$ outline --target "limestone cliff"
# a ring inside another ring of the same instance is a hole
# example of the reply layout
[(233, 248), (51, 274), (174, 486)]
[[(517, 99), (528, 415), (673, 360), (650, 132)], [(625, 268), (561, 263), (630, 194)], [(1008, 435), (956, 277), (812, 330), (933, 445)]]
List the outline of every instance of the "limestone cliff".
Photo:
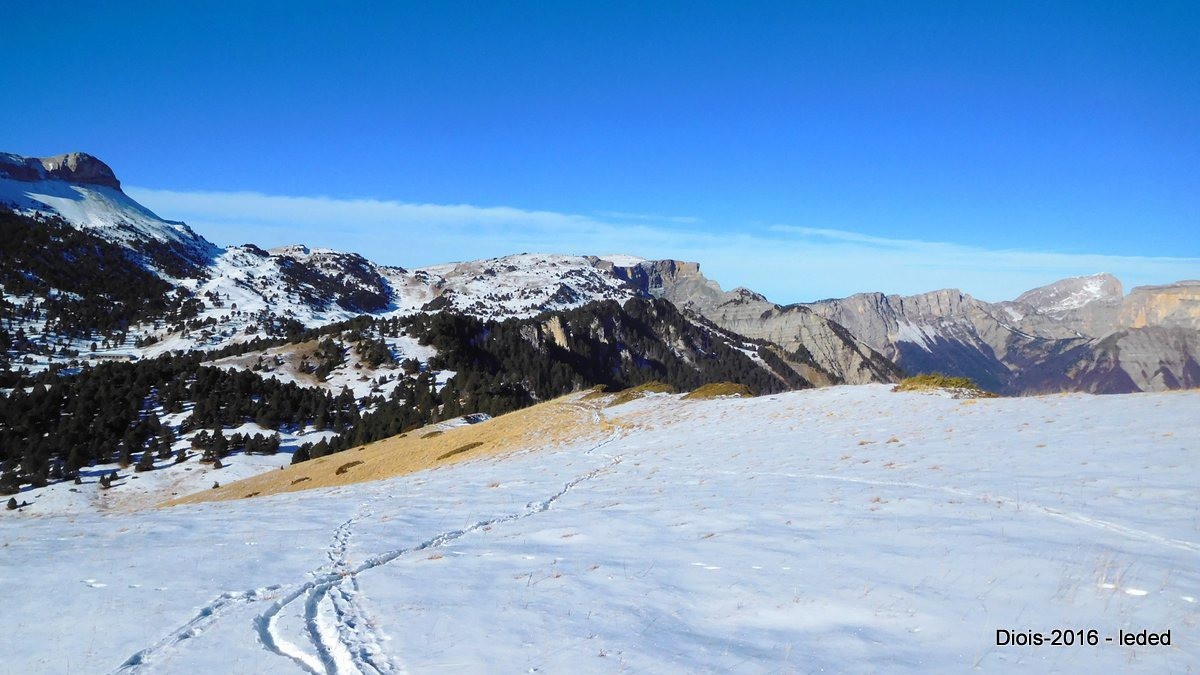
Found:
[(1103, 274), (1066, 279), (1026, 292), (1014, 300), (990, 304), (954, 289), (909, 296), (869, 293), (805, 305), (817, 313), (840, 324), (908, 372), (936, 371), (971, 377), (985, 387), (1010, 394), (1070, 390), (1102, 392), (1156, 390), (1197, 386), (1195, 348), (1200, 330), (1200, 281), (1136, 288), (1125, 297), (1119, 279)]
[(593, 264), (628, 282), (650, 296), (666, 299), (682, 309), (699, 314), (720, 327), (750, 338), (768, 341), (782, 349), (781, 354), (798, 373), (817, 384), (890, 382), (898, 379), (899, 371), (891, 362), (841, 326), (801, 306), (781, 306), (770, 302), (761, 295), (743, 288), (723, 292), (719, 284), (703, 276), (697, 263), (671, 260), (648, 261), (622, 266), (594, 257)]

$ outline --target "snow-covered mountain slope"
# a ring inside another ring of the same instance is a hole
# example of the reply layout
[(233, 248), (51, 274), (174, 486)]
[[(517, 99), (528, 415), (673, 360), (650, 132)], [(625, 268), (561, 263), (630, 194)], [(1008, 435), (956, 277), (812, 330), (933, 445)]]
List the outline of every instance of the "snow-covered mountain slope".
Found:
[[(40, 297), (15, 295), (8, 299), (17, 318), (7, 329), (20, 332), (29, 347), (10, 350), (11, 356), (33, 372), (53, 364), (91, 363), (107, 359), (136, 359), (189, 350), (213, 350), (261, 338), (287, 335), (364, 315), (391, 317), (446, 310), (486, 320), (523, 319), (550, 311), (566, 311), (601, 301), (625, 302), (637, 298), (666, 297), (674, 301), (677, 295), (643, 282), (663, 267), (686, 267), (705, 283), (695, 264), (657, 261), (618, 254), (594, 257), (547, 254), (524, 254), (411, 269), (378, 265), (358, 255), (296, 245), (267, 250), (248, 244), (219, 250), (179, 224), (161, 220), (126, 197), (108, 167), (92, 157), (88, 176), (104, 184), (78, 182), (81, 173), (49, 173), (56, 161), (9, 157), (4, 182), (18, 212), (60, 217), (73, 226), (130, 249), (140, 241), (167, 242), (186, 234), (199, 242), (190, 248), (204, 252), (202, 265), (188, 271), (155, 257), (158, 248), (144, 246), (137, 251), (147, 265), (188, 297), (171, 318), (152, 315), (139, 322), (111, 320), (117, 331), (58, 331), (51, 327), (53, 288)], [(883, 380), (892, 377), (860, 353), (871, 351), (818, 317), (810, 317), (815, 326), (803, 326), (779, 336), (783, 342), (774, 357), (777, 371), (788, 380), (821, 384)], [(747, 344), (752, 357), (758, 359), (758, 344)]]
[(578, 256), (547, 254), (518, 254), (495, 259), (432, 266), (415, 270), (413, 274), (421, 277), (442, 299), (438, 304), (464, 313), (483, 318), (531, 317), (547, 310), (569, 309), (600, 300), (616, 300), (620, 302), (640, 296), (636, 290), (612, 275), (594, 266), (589, 258)]
[[(184, 223), (164, 220), (122, 192), (110, 168), (99, 160), (83, 153), (73, 153), (51, 158), (26, 158), (0, 152), (0, 204), (20, 213), (46, 213), (59, 216), (79, 228), (91, 231), (112, 242), (122, 244), (146, 256), (146, 263), (157, 267), (165, 275), (179, 274), (179, 263), (204, 266), (219, 252), (218, 248), (194, 232)], [(74, 165), (77, 171), (62, 172), (63, 163)]]
[[(43, 159), (0, 154), (0, 204), (20, 214), (52, 216), (131, 251), (135, 261), (193, 295), (200, 305), (191, 322), (158, 322), (132, 326), (120, 335), (46, 336), (87, 359), (149, 356), (176, 350), (216, 348), (276, 332), (291, 321), (310, 328), (364, 314), (391, 316), (448, 309), (487, 319), (530, 317), (545, 311), (569, 309), (600, 300), (627, 300), (639, 296), (637, 291), (584, 257), (546, 254), (525, 254), (409, 270), (376, 264), (356, 254), (293, 245), (266, 251), (251, 244), (219, 249), (181, 223), (163, 220), (124, 194), (111, 168), (89, 155), (75, 154)], [(32, 335), (41, 334), (36, 324), (46, 318), (37, 298), (13, 297), (27, 325), (16, 326)], [(104, 344), (93, 354), (89, 344), (103, 337)], [(635, 264), (642, 259), (619, 255), (616, 260)]]
[[(366, 314), (391, 317), (444, 309), (484, 319), (528, 318), (544, 312), (574, 309), (598, 301), (661, 297), (697, 313), (728, 331), (748, 330), (750, 338), (777, 342), (776, 357), (799, 378), (818, 384), (894, 381), (897, 372), (885, 359), (828, 320), (798, 308), (762, 330), (757, 321), (728, 320), (728, 300), (715, 283), (703, 278), (696, 263), (651, 261), (625, 254), (586, 257), (550, 254), (519, 254), (493, 259), (443, 264), (413, 270), (378, 265), (356, 254), (292, 245), (265, 251), (251, 244), (218, 249), (181, 224), (162, 220), (127, 197), (110, 168), (90, 155), (76, 154), (44, 159), (4, 155), (0, 165), (0, 200), (21, 213), (51, 215), (135, 251), (144, 263), (193, 298), (172, 321), (145, 321), (103, 334), (37, 330), (53, 312), (35, 297), (13, 297), (25, 336), (34, 336), (35, 348), (16, 356), (34, 370), (56, 363), (114, 358), (137, 358), (182, 350), (215, 349), (265, 336), (278, 336)], [(737, 308), (754, 315), (781, 309), (759, 297), (761, 306)], [(712, 288), (715, 295), (698, 304), (688, 288)], [(172, 246), (190, 252), (184, 258), (198, 265), (181, 264)], [(663, 274), (667, 269), (691, 271), (680, 275)]]
[[(608, 433), (374, 483), (113, 516), (43, 517), (0, 512), (6, 596), (0, 647), (12, 672), (577, 672), (827, 671), (832, 672), (1186, 672), (1199, 668), (1200, 533), (1195, 520), (1200, 394), (1188, 393), (961, 400), (865, 386), (829, 388), (754, 399), (687, 401), (661, 394), (616, 407), (580, 400), (580, 417), (612, 424)], [(1097, 630), (1096, 646), (997, 646), (1000, 631)], [(1125, 646), (1105, 640), (1119, 632), (1171, 632), (1171, 646)], [(33, 573), (56, 583), (51, 591), (29, 582)]]
[[(11, 307), (8, 331), (22, 330), (31, 348), (10, 350), (9, 358), (35, 371), (53, 363), (150, 356), (170, 351), (219, 348), (260, 337), (276, 337), (361, 315), (398, 316), (445, 309), (486, 319), (524, 318), (548, 311), (573, 309), (595, 301), (655, 297), (665, 299), (729, 331), (775, 345), (776, 356), (806, 381), (819, 384), (895, 381), (902, 372), (940, 371), (972, 377), (988, 388), (1015, 393), (1078, 389), (1106, 392), (1188, 386), (1200, 362), (1189, 346), (1200, 331), (1200, 283), (1138, 288), (1123, 298), (1120, 282), (1108, 274), (1067, 279), (1027, 292), (1012, 302), (986, 303), (953, 289), (905, 297), (872, 293), (801, 305), (780, 306), (745, 288), (727, 292), (700, 273), (698, 264), (671, 260), (650, 261), (628, 255), (580, 256), (528, 254), (410, 269), (378, 265), (359, 255), (296, 245), (265, 251), (251, 244), (219, 249), (182, 224), (161, 219), (126, 196), (111, 169), (92, 156), (76, 153), (45, 159), (0, 155), (0, 202), (22, 213), (52, 215), (133, 251), (133, 258), (186, 294), (170, 317), (156, 315), (102, 332), (54, 331), (49, 298), (5, 293), (0, 309)], [(1113, 377), (1076, 376), (1071, 373), (1108, 372), (1100, 341), (1119, 332), (1129, 332), (1139, 355), (1118, 362)], [(1057, 372), (1069, 352), (1073, 365), (1065, 372)]]

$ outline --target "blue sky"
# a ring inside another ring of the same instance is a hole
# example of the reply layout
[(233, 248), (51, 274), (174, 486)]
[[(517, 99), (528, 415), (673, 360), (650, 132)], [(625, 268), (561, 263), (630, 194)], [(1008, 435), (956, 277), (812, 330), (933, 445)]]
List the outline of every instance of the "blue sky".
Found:
[(991, 300), (1064, 276), (1110, 270), (1132, 286), (1200, 275), (1200, 3), (723, 3), (359, 3), (139, 3), (21, 3), (5, 8), (5, 57), (0, 65), (0, 149), (34, 156), (84, 150), (112, 164), (131, 194), (167, 218), (184, 219), (218, 243), (307, 243), (357, 251), (382, 262), (407, 266), (532, 250), (691, 258), (725, 286), (747, 285), (783, 302), (869, 291), (914, 292), (953, 285)]

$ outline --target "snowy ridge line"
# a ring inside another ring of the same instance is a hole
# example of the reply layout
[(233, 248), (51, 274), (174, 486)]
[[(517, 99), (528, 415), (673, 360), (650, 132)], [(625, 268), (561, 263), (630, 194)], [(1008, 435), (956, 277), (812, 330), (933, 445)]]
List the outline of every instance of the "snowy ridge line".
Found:
[[(1167, 537), (1121, 524), (1068, 511), (1061, 510), (1031, 502), (997, 494), (987, 495), (951, 487), (930, 485), (912, 482), (872, 480), (825, 474), (799, 474), (768, 472), (760, 475), (802, 479), (817, 479), (889, 487), (903, 487), (938, 492), (987, 501), (1000, 501), (1017, 505), (1019, 511), (1022, 507), (1064, 521), (1106, 531), (1132, 539), (1137, 539), (1192, 553), (1200, 553), (1200, 543)], [(735, 472), (721, 471), (724, 475), (740, 475)]]
[(179, 628), (149, 647), (142, 649), (131, 656), (113, 672), (118, 673), (136, 673), (155, 665), (160, 656), (168, 656), (171, 651), (183, 641), (199, 636), (210, 626), (221, 618), (224, 613), (237, 606), (263, 600), (272, 595), (281, 588), (278, 584), (242, 592), (227, 592), (222, 594), (215, 600), (201, 608), (196, 616)]

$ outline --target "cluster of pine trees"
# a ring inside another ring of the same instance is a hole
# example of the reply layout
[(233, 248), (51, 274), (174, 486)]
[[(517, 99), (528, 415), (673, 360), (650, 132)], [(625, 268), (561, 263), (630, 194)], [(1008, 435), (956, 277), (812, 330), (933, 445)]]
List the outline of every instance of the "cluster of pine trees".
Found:
[[(234, 371), (202, 365), (199, 353), (182, 356), (169, 356), (133, 363), (105, 363), (48, 381), (43, 378), (30, 387), (19, 387), (0, 399), (0, 476), (16, 482), (38, 485), (57, 477), (70, 478), (81, 468), (98, 463), (131, 464), (144, 453), (169, 456), (176, 432), (161, 420), (167, 415), (181, 414), (180, 433), (201, 429), (219, 430), (255, 421), (268, 430), (312, 426), (342, 433), (354, 427), (360, 419), (358, 403), (348, 391), (335, 395), (324, 389), (308, 388), (261, 377), (248, 371)], [(242, 439), (240, 445), (255, 443), (254, 451), (267, 451), (267, 445)]]
[[(44, 315), (46, 330), (67, 335), (89, 335), (96, 331), (107, 334), (126, 329), (133, 323), (151, 318), (179, 321), (198, 311), (199, 303), (141, 265), (130, 251), (86, 231), (74, 228), (60, 218), (25, 215), (0, 207), (0, 241), (4, 241), (4, 255), (0, 257), (0, 285), (10, 295), (38, 297)], [(10, 331), (14, 320), (12, 304), (0, 305), (0, 322)]]

